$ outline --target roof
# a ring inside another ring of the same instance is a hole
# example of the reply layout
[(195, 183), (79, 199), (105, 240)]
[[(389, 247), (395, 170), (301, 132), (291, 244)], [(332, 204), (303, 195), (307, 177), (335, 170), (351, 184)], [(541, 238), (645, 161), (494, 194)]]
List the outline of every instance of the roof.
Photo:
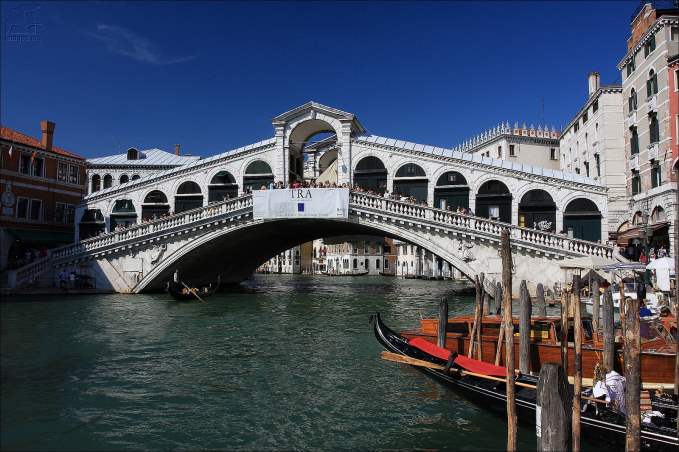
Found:
[(0, 137), (5, 140), (16, 143), (40, 149), (46, 152), (52, 152), (56, 154), (76, 159), (85, 160), (85, 158), (79, 155), (56, 146), (52, 146), (51, 151), (47, 151), (43, 146), (40, 140), (4, 126), (0, 128)]
[(168, 152), (156, 148), (145, 150), (139, 150), (139, 158), (135, 160), (127, 160), (127, 152), (119, 154), (97, 158), (87, 160), (88, 165), (107, 166), (111, 165), (142, 166), (159, 166), (163, 167), (174, 166), (181, 166), (199, 160), (200, 156), (183, 156)]

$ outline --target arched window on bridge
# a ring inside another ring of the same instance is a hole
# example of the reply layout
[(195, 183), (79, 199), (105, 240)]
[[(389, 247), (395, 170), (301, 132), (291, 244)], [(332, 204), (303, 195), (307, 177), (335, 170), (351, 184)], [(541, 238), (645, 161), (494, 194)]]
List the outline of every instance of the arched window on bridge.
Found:
[(444, 209), (456, 210), (460, 207), (465, 208), (469, 208), (469, 187), (464, 176), (458, 172), (452, 171), (445, 173), (438, 178), (434, 192), (434, 207)]
[(79, 223), (79, 240), (83, 240), (100, 234), (105, 231), (105, 220), (103, 215), (99, 209), (86, 209)]
[(397, 171), (394, 178), (394, 184), (393, 189), (394, 193), (399, 195), (413, 197), (419, 202), (427, 201), (428, 181), (425, 171), (418, 165), (411, 162), (400, 167)]
[(353, 184), (359, 186), (364, 189), (373, 191), (377, 193), (384, 193), (387, 188), (387, 170), (383, 163), (379, 158), (372, 156), (368, 156), (359, 161), (354, 171), (353, 180)]
[(92, 176), (91, 183), (91, 191), (89, 192), (93, 193), (99, 191), (101, 188), (101, 176), (97, 174), (96, 174)]
[(106, 174), (104, 177), (103, 182), (103, 188), (106, 189), (111, 187), (113, 182), (113, 179), (111, 175), (110, 174)]
[(114, 231), (116, 226), (120, 225), (127, 227), (136, 223), (137, 219), (136, 211), (132, 200), (128, 199), (122, 199), (120, 200), (116, 200), (110, 217), (110, 230)]
[(121, 175), (119, 180), (120, 184), (123, 184), (129, 182), (129, 176), (125, 174)]
[(257, 160), (250, 163), (246, 169), (243, 179), (243, 189), (246, 191), (258, 190), (263, 186), (269, 187), (267, 186), (274, 181), (274, 175), (268, 163), (260, 160)]
[(140, 175), (136, 174), (134, 174), (131, 179), (133, 181), (140, 179)]
[(577, 198), (568, 204), (564, 212), (564, 230), (575, 238), (592, 241), (597, 241), (601, 240), (601, 214), (595, 203), (590, 200), (583, 198)]
[(491, 180), (486, 182), (480, 187), (476, 197), (476, 210), (475, 215), (483, 217), (493, 219), (508, 223), (511, 223), (511, 210), (512, 196), (506, 185), (500, 181), (496, 180)]
[(190, 181), (186, 181), (179, 186), (175, 195), (175, 213), (178, 213), (202, 207), (203, 203), (203, 196), (200, 187), (196, 182)]
[(548, 192), (540, 189), (533, 189), (524, 194), (519, 204), (518, 217), (518, 225), (521, 227), (533, 228), (546, 231), (554, 232), (556, 227), (556, 205)]
[(153, 190), (147, 194), (142, 205), (142, 219), (153, 219), (161, 217), (169, 212), (170, 208), (167, 197), (161, 190)]
[(227, 171), (219, 171), (212, 179), (208, 187), (208, 202), (218, 202), (233, 197), (237, 197), (238, 193), (238, 185), (232, 174)]

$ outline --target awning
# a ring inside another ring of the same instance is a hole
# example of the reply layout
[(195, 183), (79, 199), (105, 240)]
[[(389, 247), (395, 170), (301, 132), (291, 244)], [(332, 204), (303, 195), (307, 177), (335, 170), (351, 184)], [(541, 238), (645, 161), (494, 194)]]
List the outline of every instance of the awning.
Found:
[(41, 244), (45, 245), (49, 244), (66, 243), (72, 243), (74, 240), (73, 232), (52, 231), (46, 230), (20, 229), (7, 229), (6, 231), (16, 239), (29, 244)]
[[(633, 227), (623, 232), (620, 233), (617, 238), (617, 244), (620, 246), (627, 246), (630, 240), (637, 239), (642, 239), (644, 235), (643, 229), (639, 227)], [(668, 221), (654, 224), (648, 226), (650, 232), (650, 236), (654, 235), (655, 232), (668, 226), (669, 225)]]

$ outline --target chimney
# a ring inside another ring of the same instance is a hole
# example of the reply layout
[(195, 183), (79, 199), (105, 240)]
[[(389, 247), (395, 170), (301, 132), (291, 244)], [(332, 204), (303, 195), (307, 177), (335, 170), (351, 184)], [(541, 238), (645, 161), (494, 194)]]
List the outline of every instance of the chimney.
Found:
[(42, 138), (41, 142), (42, 146), (46, 151), (52, 151), (54, 129), (56, 124), (50, 121), (44, 120), (40, 122), (42, 134)]
[(588, 76), (588, 95), (590, 96), (599, 89), (600, 85), (600, 74), (597, 72), (591, 72)]
[(180, 144), (175, 144), (175, 155), (179, 156), (180, 154)]

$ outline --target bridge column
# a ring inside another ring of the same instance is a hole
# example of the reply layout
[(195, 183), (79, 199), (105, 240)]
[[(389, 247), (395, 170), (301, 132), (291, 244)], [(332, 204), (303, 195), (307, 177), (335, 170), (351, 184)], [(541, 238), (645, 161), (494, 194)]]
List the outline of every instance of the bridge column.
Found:
[(469, 195), (469, 210), (474, 214), (476, 214), (476, 197), (474, 192), (473, 194), (470, 190)]
[(427, 194), (427, 204), (432, 207), (436, 207), (434, 204), (434, 194), (435, 184), (430, 181), (428, 181)]
[(556, 214), (556, 222), (555, 229), (556, 233), (560, 233), (563, 231), (564, 223), (564, 218), (563, 211), (561, 208), (557, 207)]
[(285, 122), (274, 122), (276, 149), (274, 161), (274, 166), (273, 170), (274, 174), (274, 178), (276, 182), (281, 181), (287, 185), (288, 179), (287, 169), (289, 160), (289, 150), (285, 145)]
[(351, 164), (352, 164), (351, 153), (351, 129), (352, 125), (351, 120), (340, 120), (341, 126), (340, 136), (337, 137), (340, 146), (337, 157), (337, 171), (338, 185), (345, 183), (352, 183)]
[(511, 224), (514, 225), (518, 225), (518, 218), (519, 202), (516, 198), (512, 198), (511, 211)]

